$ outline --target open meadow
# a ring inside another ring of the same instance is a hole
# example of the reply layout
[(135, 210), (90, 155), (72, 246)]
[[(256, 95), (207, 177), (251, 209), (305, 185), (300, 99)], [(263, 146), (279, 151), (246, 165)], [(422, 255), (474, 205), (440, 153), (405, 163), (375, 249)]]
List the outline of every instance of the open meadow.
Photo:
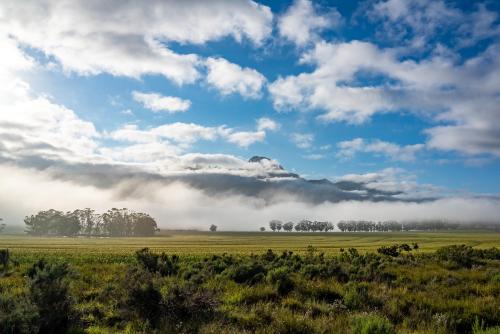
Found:
[(500, 333), (500, 234), (495, 232), (341, 233), (173, 232), (169, 231), (155, 237), (139, 238), (36, 237), (20, 235), (0, 235), (0, 258), (2, 265), (0, 276), (0, 333), (86, 333), (97, 334), (120, 333), (294, 333), (300, 334), (319, 333), (389, 334), (402, 333), (464, 333), (485, 334)]
[(488, 248), (495, 247), (500, 248), (500, 233), (469, 231), (437, 232), (340, 232), (319, 233), (273, 232), (208, 232), (186, 231), (163, 231), (160, 235), (153, 237), (108, 237), (104, 238), (94, 237), (37, 237), (22, 235), (0, 235), (0, 248), (7, 248), (19, 255), (34, 255), (38, 256), (59, 255), (68, 259), (98, 255), (103, 257), (116, 256), (132, 256), (135, 251), (147, 247), (154, 251), (180, 255), (235, 254), (245, 255), (262, 253), (269, 249), (278, 252), (286, 250), (298, 253), (304, 253), (309, 245), (328, 255), (338, 255), (341, 249), (355, 248), (360, 252), (375, 252), (381, 246), (404, 243), (411, 244), (416, 242), (419, 246), (419, 252), (425, 252), (434, 251), (443, 246), (463, 244), (477, 248)]

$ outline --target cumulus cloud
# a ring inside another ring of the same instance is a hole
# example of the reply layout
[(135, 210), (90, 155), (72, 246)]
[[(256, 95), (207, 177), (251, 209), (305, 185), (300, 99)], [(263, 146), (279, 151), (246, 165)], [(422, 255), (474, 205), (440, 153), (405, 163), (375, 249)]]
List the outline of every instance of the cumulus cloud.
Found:
[(269, 8), (249, 0), (228, 1), (222, 0), (208, 2), (202, 1), (150, 1), (146, 7), (141, 1), (126, 1), (89, 2), (83, 0), (64, 2), (48, 0), (41, 4), (37, 1), (30, 1), (3, 1), (0, 5), (0, 29), (6, 32), (24, 45), (31, 47), (55, 58), (66, 71), (87, 75), (106, 73), (120, 76), (137, 77), (148, 74), (160, 74), (179, 84), (194, 82), (199, 76), (198, 67), (200, 63), (199, 57), (193, 54), (177, 54), (168, 48), (168, 42), (200, 44), (230, 36), (239, 41), (247, 39), (258, 46), (271, 32), (272, 14)]
[(165, 111), (169, 113), (181, 112), (185, 112), (189, 109), (191, 105), (191, 101), (182, 99), (178, 97), (168, 96), (163, 96), (159, 94), (155, 93), (147, 93), (135, 91), (131, 93), (135, 101), (140, 102), (144, 107), (153, 111), (154, 112)]
[(255, 70), (250, 68), (243, 68), (222, 58), (208, 58), (205, 63), (207, 67), (208, 71), (206, 80), (209, 85), (219, 90), (222, 95), (229, 95), (234, 93), (238, 93), (244, 97), (254, 99), (261, 97), (261, 91), (266, 81), (265, 77), (262, 74)]
[(280, 128), (280, 124), (269, 118), (265, 117), (264, 117), (257, 120), (257, 130), (259, 131), (263, 131), (267, 130), (274, 131), (278, 130)]
[(296, 0), (278, 20), (278, 28), (281, 36), (299, 46), (303, 46), (318, 39), (321, 31), (337, 27), (341, 21), (341, 15), (334, 9), (327, 11), (323, 11), (315, 8), (312, 2), (308, 0)]
[[(316, 44), (315, 48), (302, 56), (301, 62), (316, 66), (314, 71), (279, 78), (269, 86), (275, 108), (279, 110), (295, 109), (307, 111), (316, 110), (324, 111), (317, 119), (327, 122), (340, 121), (357, 124), (367, 122), (375, 113), (396, 112), (405, 110), (432, 118), (437, 122), (444, 123), (426, 131), (429, 136), (429, 145), (436, 149), (460, 151), (469, 154), (489, 154), (497, 156), (500, 145), (498, 134), (500, 121), (498, 112), (500, 79), (500, 62), (497, 56), (500, 46), (494, 43), (480, 54), (462, 63), (457, 63), (453, 57), (441, 54), (434, 55), (429, 58), (418, 61), (401, 57), (395, 48), (382, 49), (368, 42), (352, 41), (347, 43), (333, 43), (321, 42)], [(358, 79), (360, 75), (370, 75), (382, 78), (378, 84), (364, 83)]]
[[(119, 155), (124, 158), (128, 155), (127, 152), (136, 153), (136, 149), (143, 149), (147, 152), (158, 152), (148, 157), (154, 157), (161, 154), (162, 149), (165, 155), (183, 152), (197, 142), (202, 140), (209, 141), (214, 141), (220, 139), (238, 145), (239, 147), (246, 148), (255, 143), (263, 141), (266, 136), (266, 131), (274, 131), (279, 128), (279, 124), (268, 118), (261, 118), (257, 120), (256, 131), (241, 131), (223, 125), (216, 127), (210, 127), (192, 123), (188, 123), (176, 122), (146, 129), (141, 129), (135, 124), (127, 124), (107, 134), (108, 137), (120, 142), (131, 143), (136, 144), (132, 147), (128, 147), (124, 152), (122, 147), (100, 149), (103, 155), (110, 154), (115, 150), (121, 151)], [(148, 144), (152, 147), (147, 148)], [(137, 159), (134, 153), (134, 159)]]
[[(500, 35), (500, 28), (497, 23), (499, 13), (489, 10), (484, 3), (478, 3), (473, 13), (465, 13), (458, 8), (454, 7), (453, 3), (441, 0), (385, 0), (374, 2), (368, 11), (368, 15), (372, 20), (382, 22), (382, 28), (377, 37), (399, 44), (406, 42), (412, 51), (421, 52), (433, 47), (437, 41), (447, 43), (450, 47), (461, 48), (469, 46), (482, 40)], [(446, 37), (445, 41), (437, 36)]]
[(392, 160), (409, 162), (415, 160), (415, 155), (424, 149), (426, 145), (420, 144), (406, 145), (402, 146), (397, 144), (376, 139), (371, 141), (367, 141), (361, 138), (355, 138), (354, 140), (342, 141), (337, 144), (338, 149), (337, 157), (348, 159), (352, 158), (359, 152), (379, 154), (387, 157)]

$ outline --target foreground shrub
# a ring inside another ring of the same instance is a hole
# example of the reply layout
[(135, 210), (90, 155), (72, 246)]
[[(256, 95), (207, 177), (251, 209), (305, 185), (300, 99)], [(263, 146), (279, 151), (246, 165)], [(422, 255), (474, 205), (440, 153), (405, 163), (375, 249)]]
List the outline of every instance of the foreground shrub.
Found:
[(155, 327), (159, 324), (162, 313), (162, 296), (159, 290), (155, 287), (152, 276), (149, 272), (144, 271), (133, 268), (126, 273), (122, 288), (125, 294), (123, 302), (123, 312), (126, 317), (144, 320), (153, 327)]
[(392, 324), (385, 318), (375, 315), (370, 315), (366, 316), (359, 316), (353, 319), (351, 329), (353, 334), (395, 334), (396, 332)]
[(67, 263), (50, 263), (42, 259), (37, 262), (28, 270), (27, 274), (29, 281), (29, 297), (36, 306), (38, 311), (39, 317), (38, 321), (41, 333), (61, 333), (67, 331), (70, 321), (73, 316), (73, 303), (69, 293), (69, 289), (67, 277), (69, 273), (69, 269)]
[(278, 294), (281, 296), (283, 296), (289, 293), (294, 289), (295, 285), (294, 281), (291, 279), (289, 271), (287, 268), (280, 267), (272, 270), (268, 274), (268, 280), (272, 283), (276, 285)]
[(2, 266), (2, 270), (4, 271), (8, 269), (9, 262), (10, 258), (10, 254), (8, 249), (0, 249), (0, 263)]
[(199, 289), (193, 286), (181, 286), (176, 284), (171, 286), (163, 301), (164, 307), (165, 322), (167, 326), (177, 331), (181, 331), (194, 332), (201, 324), (210, 320), (214, 317), (218, 303), (213, 292)]
[(24, 296), (15, 296), (17, 297), (0, 295), (0, 333), (7, 334), (26, 334), (37, 333), (39, 329), (38, 326), (38, 320), (39, 320), (37, 308), (29, 299)]
[(147, 247), (136, 252), (136, 258), (139, 264), (146, 270), (152, 273), (157, 273), (163, 276), (168, 276), (175, 275), (178, 271), (178, 258), (176, 255), (172, 255), (171, 257), (164, 253), (161, 253), (160, 255), (152, 253)]
[(472, 334), (500, 334), (500, 327), (495, 327), (485, 328), (484, 322), (479, 320), (477, 317), (472, 328)]
[(284, 334), (309, 334), (317, 332), (314, 327), (313, 322), (305, 318), (298, 316), (294, 314), (281, 314), (273, 323), (270, 329), (269, 333)]
[(252, 285), (261, 282), (265, 278), (266, 272), (266, 268), (262, 265), (258, 263), (252, 263), (250, 264), (245, 264), (239, 265), (232, 269), (229, 273), (229, 277), (235, 281), (235, 282), (240, 284), (244, 283)]
[(453, 245), (451, 246), (443, 247), (437, 250), (436, 253), (437, 257), (442, 261), (447, 262), (452, 265), (457, 267), (464, 268), (471, 268), (475, 264), (481, 264), (477, 257), (478, 253), (470, 246), (462, 245)]
[(344, 302), (347, 307), (354, 310), (363, 308), (367, 306), (371, 303), (371, 299), (368, 292), (369, 286), (367, 283), (357, 283), (351, 282), (346, 285), (346, 292), (344, 296)]

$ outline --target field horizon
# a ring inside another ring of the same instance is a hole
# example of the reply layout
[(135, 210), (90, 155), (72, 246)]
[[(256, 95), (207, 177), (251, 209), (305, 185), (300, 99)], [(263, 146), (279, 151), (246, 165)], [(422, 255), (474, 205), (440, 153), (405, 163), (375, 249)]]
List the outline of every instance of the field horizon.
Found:
[(483, 249), (494, 247), (500, 248), (500, 233), (488, 231), (447, 231), (429, 232), (425, 231), (413, 232), (264, 232), (220, 231), (216, 232), (200, 231), (162, 230), (159, 235), (148, 237), (71, 237), (31, 236), (19, 234), (6, 234), (0, 235), (0, 248), (8, 248), (14, 253), (35, 253), (41, 256), (44, 254), (64, 253), (65, 256), (91, 254), (133, 255), (135, 251), (144, 248), (175, 254), (186, 255), (220, 254), (224, 253), (239, 254), (259, 254), (271, 249), (275, 251), (291, 251), (299, 253), (305, 253), (309, 245), (328, 255), (338, 255), (341, 249), (355, 248), (361, 252), (376, 251), (378, 247), (404, 243), (411, 244), (416, 242), (419, 246), (419, 252), (429, 252), (445, 246), (463, 244), (473, 247)]

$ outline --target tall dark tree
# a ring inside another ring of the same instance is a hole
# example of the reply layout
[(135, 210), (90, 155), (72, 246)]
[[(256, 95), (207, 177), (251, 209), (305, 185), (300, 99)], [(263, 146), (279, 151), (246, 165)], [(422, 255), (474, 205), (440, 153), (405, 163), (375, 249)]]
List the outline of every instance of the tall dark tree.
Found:
[(282, 222), (279, 220), (272, 220), (269, 222), (269, 226), (272, 231), (275, 232), (277, 229), (278, 224), (280, 224), (281, 227)]
[(283, 224), (283, 229), (284, 231), (291, 232), (293, 229), (294, 223), (292, 222), (288, 222)]

